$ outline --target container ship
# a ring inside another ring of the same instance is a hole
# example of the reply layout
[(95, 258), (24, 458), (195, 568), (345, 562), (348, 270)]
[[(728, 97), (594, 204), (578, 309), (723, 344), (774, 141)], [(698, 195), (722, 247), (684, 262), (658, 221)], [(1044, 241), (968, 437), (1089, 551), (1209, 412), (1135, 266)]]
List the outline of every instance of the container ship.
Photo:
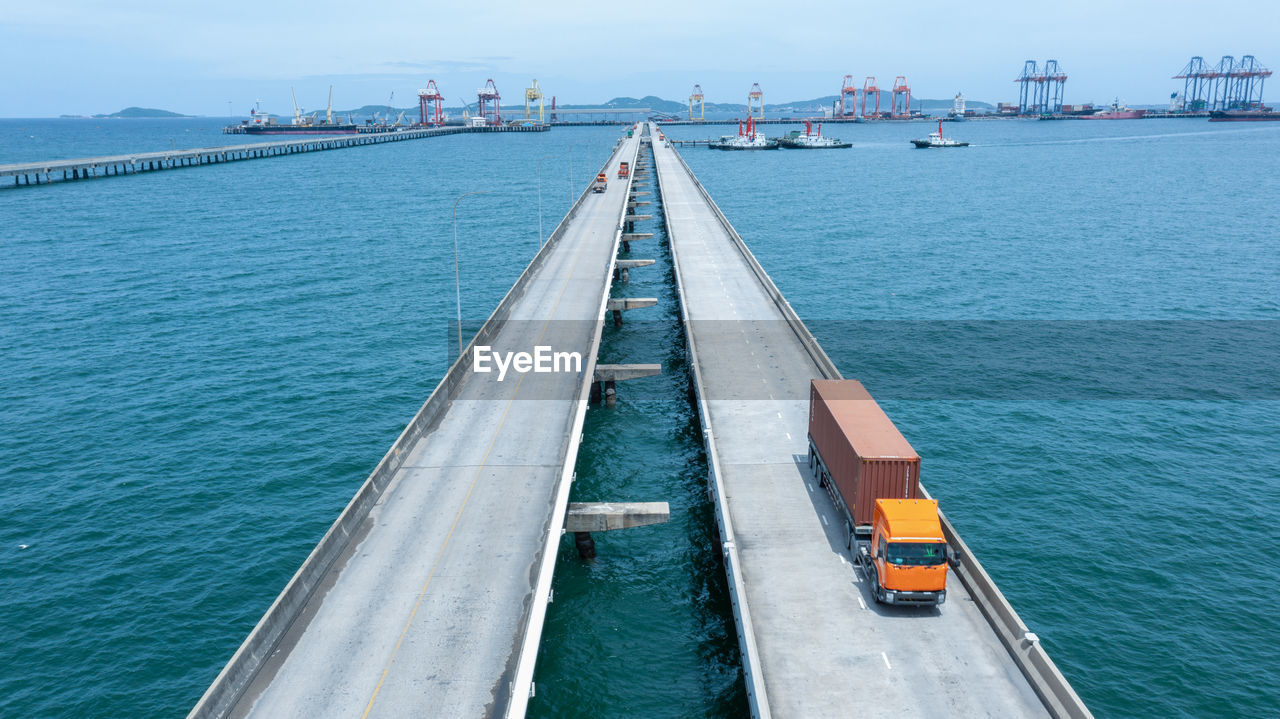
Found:
[(250, 112), (250, 119), (242, 121), (240, 125), (227, 129), (237, 134), (264, 135), (327, 135), (356, 134), (359, 130), (359, 125), (349, 121), (347, 123), (335, 122), (332, 110), (332, 87), (331, 85), (325, 120), (319, 120), (314, 112), (311, 116), (304, 116), (291, 87), (291, 95), (293, 96), (294, 116), (289, 124), (278, 123), (275, 117), (261, 111), (257, 104)]

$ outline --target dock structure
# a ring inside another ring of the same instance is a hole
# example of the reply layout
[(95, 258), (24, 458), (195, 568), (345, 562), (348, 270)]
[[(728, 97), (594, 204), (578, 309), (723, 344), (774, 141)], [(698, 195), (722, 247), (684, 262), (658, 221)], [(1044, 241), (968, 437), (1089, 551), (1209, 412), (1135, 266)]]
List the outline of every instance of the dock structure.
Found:
[(64, 181), (92, 179), (222, 163), (411, 140), (446, 135), (482, 132), (535, 132), (548, 130), (548, 125), (512, 126), (419, 128), (396, 131), (342, 135), (326, 135), (299, 139), (106, 156), (9, 164), (0, 165), (0, 188), (47, 184)]
[(810, 379), (842, 376), (670, 143), (653, 142), (660, 197), (675, 268), (691, 368), (711, 474), (710, 480), (752, 712), (756, 717), (870, 716), (1019, 716), (1090, 717), (1090, 713), (944, 517), (944, 532), (961, 561), (949, 575), (947, 603), (935, 609), (887, 607), (873, 601), (869, 580), (854, 567), (846, 521), (817, 484), (808, 465), (808, 396)]
[[(606, 193), (584, 192), (386, 455), (191, 712), (190, 717), (523, 717), (532, 688), (533, 673), (589, 395), (598, 375), (596, 360), (630, 188), (628, 180), (609, 183)], [(581, 366), (548, 373), (499, 376), (475, 361), (478, 352), (532, 352), (542, 346), (580, 354)], [(612, 177), (623, 160), (634, 164), (641, 137), (621, 140), (603, 169)], [(624, 526), (661, 521), (656, 509)]]

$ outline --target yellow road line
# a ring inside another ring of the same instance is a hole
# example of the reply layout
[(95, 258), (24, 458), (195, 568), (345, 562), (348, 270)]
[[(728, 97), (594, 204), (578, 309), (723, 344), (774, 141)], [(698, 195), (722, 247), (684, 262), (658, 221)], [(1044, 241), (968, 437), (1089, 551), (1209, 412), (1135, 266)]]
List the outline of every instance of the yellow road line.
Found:
[[(526, 375), (521, 376), (504, 411), (499, 423), (455, 517), (443, 544), (416, 599), (413, 607), (366, 707), (360, 719), (367, 719), (386, 679), (393, 663), (445, 552), (489, 457), (496, 443)], [(540, 344), (576, 270), (583, 251), (588, 243), (585, 239), (575, 254), (573, 263), (539, 336), (535, 344)], [(594, 225), (603, 207), (598, 207), (591, 217), (588, 226)]]

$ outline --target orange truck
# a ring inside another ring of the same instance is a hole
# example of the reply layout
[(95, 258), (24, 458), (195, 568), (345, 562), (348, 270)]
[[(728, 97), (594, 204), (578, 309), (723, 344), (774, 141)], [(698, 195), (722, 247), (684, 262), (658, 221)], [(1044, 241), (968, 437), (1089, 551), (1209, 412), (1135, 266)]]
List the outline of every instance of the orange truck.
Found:
[(624, 161), (620, 163), (617, 176), (621, 179), (629, 177), (629, 163)]
[(857, 562), (872, 583), (875, 600), (888, 604), (942, 604), (945, 600), (948, 549), (941, 528), (936, 501), (922, 498), (919, 484), (920, 458), (863, 386), (855, 380), (811, 380), (809, 433), (809, 463), (811, 471), (847, 519), (850, 543)]
[(593, 193), (602, 193), (606, 191), (607, 187), (607, 177), (606, 173), (602, 172), (598, 173), (590, 188)]
[(878, 499), (875, 504), (872, 534), (870, 540), (857, 541), (856, 560), (872, 584), (872, 596), (879, 602), (887, 604), (908, 604), (939, 605), (945, 602), (946, 590), (948, 548), (940, 525), (937, 500), (928, 499)]

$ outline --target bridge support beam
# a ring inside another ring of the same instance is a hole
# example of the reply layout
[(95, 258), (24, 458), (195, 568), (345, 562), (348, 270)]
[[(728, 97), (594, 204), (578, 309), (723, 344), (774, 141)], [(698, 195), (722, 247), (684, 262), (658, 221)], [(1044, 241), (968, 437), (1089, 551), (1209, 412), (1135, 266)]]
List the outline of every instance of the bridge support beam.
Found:
[(612, 312), (615, 327), (620, 327), (622, 324), (622, 311), (656, 306), (657, 298), (610, 298), (606, 308)]
[(652, 259), (628, 259), (626, 260), (617, 260), (615, 264), (614, 279), (619, 280), (624, 283), (629, 283), (629, 273), (630, 269), (652, 265), (656, 262)]
[(669, 502), (634, 502), (612, 503), (595, 502), (591, 503), (569, 503), (564, 526), (565, 531), (574, 533), (579, 556), (584, 559), (595, 559), (596, 553), (592, 532), (612, 531), (664, 523), (670, 520)]
[(590, 396), (591, 403), (598, 403), (603, 400), (606, 406), (614, 406), (616, 402), (616, 382), (645, 377), (654, 376), (661, 374), (661, 364), (619, 364), (617, 365), (597, 365), (594, 373)]
[(622, 248), (624, 252), (631, 252), (630, 242), (637, 240), (652, 238), (654, 234), (650, 233), (644, 233), (626, 232), (621, 236)]

